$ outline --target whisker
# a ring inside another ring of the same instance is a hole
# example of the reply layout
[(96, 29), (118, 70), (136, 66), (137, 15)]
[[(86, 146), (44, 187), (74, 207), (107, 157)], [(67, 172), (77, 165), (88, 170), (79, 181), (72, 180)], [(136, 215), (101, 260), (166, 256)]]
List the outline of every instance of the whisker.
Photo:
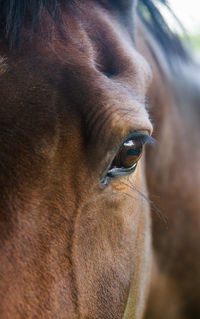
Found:
[(129, 178), (129, 181), (131, 185), (128, 184), (124, 182), (121, 182), (126, 186), (130, 188), (130, 189), (135, 191), (144, 199), (149, 203), (152, 209), (152, 211), (156, 213), (158, 217), (162, 220), (167, 227), (168, 229), (168, 220), (167, 216), (162, 213), (162, 212), (154, 202), (155, 201), (153, 201), (146, 196), (141, 190), (137, 189), (131, 180)]

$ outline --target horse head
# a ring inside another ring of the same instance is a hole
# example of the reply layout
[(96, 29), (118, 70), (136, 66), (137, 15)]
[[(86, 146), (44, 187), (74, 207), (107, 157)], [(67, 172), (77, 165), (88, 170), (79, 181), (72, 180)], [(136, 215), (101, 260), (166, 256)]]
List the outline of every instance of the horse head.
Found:
[(1, 18), (11, 40), (11, 51), (5, 38), (2, 44), (0, 54), (7, 59), (1, 63), (0, 89), (0, 103), (1, 107), (0, 134), (1, 153), (0, 157), (1, 181), (1, 286), (1, 318), (141, 318), (148, 290), (151, 267), (151, 249), (150, 216), (145, 180), (143, 148), (146, 142), (151, 142), (152, 126), (147, 113), (145, 96), (151, 81), (151, 71), (149, 65), (136, 48), (135, 39), (137, 21), (136, 1), (56, 1), (54, 6), (51, 1), (41, 1), (41, 7), (36, 0), (30, 5), (15, 0), (13, 6), (3, 3)]

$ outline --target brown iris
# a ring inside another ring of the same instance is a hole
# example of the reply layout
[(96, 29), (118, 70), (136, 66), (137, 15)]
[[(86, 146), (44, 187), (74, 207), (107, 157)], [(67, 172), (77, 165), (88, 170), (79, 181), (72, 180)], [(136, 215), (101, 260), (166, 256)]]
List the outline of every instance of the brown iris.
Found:
[(143, 144), (139, 139), (133, 140), (131, 139), (127, 141), (123, 143), (123, 144), (119, 150), (112, 164), (112, 168), (116, 167), (117, 168), (128, 168), (126, 169), (133, 167), (137, 162), (141, 156), (142, 152), (142, 148)]

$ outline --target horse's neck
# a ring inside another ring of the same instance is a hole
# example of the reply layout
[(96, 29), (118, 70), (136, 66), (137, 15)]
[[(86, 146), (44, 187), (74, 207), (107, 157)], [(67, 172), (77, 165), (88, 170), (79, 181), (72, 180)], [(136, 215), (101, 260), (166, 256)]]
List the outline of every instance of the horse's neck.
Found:
[[(200, 289), (194, 278), (199, 278), (200, 274), (200, 250), (199, 245), (200, 235), (199, 231), (200, 223), (199, 215), (200, 207), (199, 191), (200, 187), (200, 171), (199, 167), (200, 159), (199, 143), (200, 137), (199, 123), (200, 117), (199, 103), (200, 99), (200, 80), (197, 75), (199, 66), (192, 62), (184, 63), (177, 59), (174, 70), (170, 74), (164, 55), (152, 39), (145, 39), (145, 33), (141, 33), (139, 44), (139, 49), (151, 66), (153, 74), (153, 80), (149, 92), (150, 116), (154, 125), (154, 135), (156, 139), (156, 143), (154, 147), (148, 150), (146, 170), (147, 181), (150, 197), (159, 209), (162, 216), (168, 220), (168, 228), (163, 221), (163, 218), (159, 219), (154, 210), (152, 215), (153, 225), (153, 240), (160, 273), (160, 277), (156, 277), (150, 296), (147, 318), (161, 318), (166, 309), (177, 299), (176, 307), (168, 310), (173, 318), (179, 318), (180, 308), (187, 312), (187, 307), (198, 305)], [(156, 296), (159, 296), (160, 304), (160, 309), (158, 309)], [(190, 302), (186, 303), (186, 296), (190, 296)], [(165, 280), (163, 284), (161, 278)]]
[[(190, 174), (194, 175), (194, 179), (198, 185), (200, 178), (196, 175), (198, 165), (200, 158), (200, 153), (197, 146), (200, 136), (199, 126), (200, 114), (199, 104), (200, 98), (200, 79), (194, 69), (199, 67), (192, 60), (185, 64), (178, 57), (174, 64), (178, 69), (172, 73), (167, 63), (164, 55), (151, 35), (144, 36), (144, 30), (140, 25), (139, 32), (139, 39), (138, 43), (139, 49), (149, 63), (151, 67), (153, 75), (153, 79), (152, 84), (149, 90), (148, 99), (148, 103), (150, 106), (150, 114), (154, 127), (154, 136), (158, 142), (156, 147), (149, 154), (149, 158), (151, 165), (151, 170), (154, 170), (154, 174), (160, 174), (156, 177), (162, 180), (169, 188), (169, 182), (173, 189), (172, 181), (176, 187), (182, 188), (183, 182), (189, 190), (191, 179), (187, 175), (182, 173), (188, 167), (192, 159), (194, 170), (190, 169)], [(170, 174), (174, 174), (173, 182)], [(173, 172), (173, 167), (176, 170)]]

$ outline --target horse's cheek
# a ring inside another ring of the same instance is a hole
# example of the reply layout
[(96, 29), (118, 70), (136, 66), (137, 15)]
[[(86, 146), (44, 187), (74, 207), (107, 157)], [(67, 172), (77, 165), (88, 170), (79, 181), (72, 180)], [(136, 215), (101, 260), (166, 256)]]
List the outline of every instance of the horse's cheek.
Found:
[(146, 191), (142, 175), (142, 167), (138, 167), (137, 171), (132, 181), (127, 178), (123, 178), (118, 181), (111, 183), (112, 185), (95, 200), (91, 200), (80, 207), (77, 215), (74, 236), (74, 243), (73, 247), (74, 257), (75, 271), (77, 283), (80, 311), (83, 317), (99, 318), (100, 315), (107, 317), (122, 318), (125, 311), (125, 318), (141, 318), (143, 311), (147, 290), (151, 262), (150, 257), (150, 231), (149, 212), (147, 203), (145, 199), (141, 200), (139, 193), (135, 190), (133, 185), (141, 190)]

